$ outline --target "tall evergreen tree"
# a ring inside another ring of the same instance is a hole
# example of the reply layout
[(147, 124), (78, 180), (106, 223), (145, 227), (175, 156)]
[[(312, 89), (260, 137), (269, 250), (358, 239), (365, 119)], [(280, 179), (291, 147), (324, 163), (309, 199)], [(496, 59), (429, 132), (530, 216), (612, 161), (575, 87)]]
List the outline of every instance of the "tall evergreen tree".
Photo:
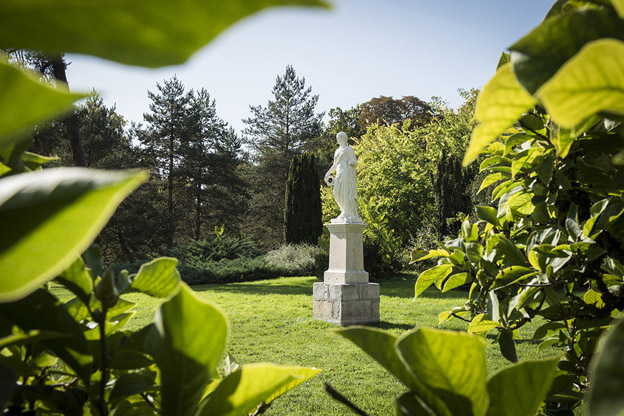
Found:
[(252, 151), (254, 167), (250, 173), (251, 193), (249, 227), (248, 232), (259, 237), (266, 246), (275, 245), (281, 242), (283, 234), (283, 212), (286, 183), (289, 165), (293, 155), (301, 152), (304, 144), (310, 139), (320, 135), (322, 114), (314, 113), (319, 95), (312, 95), (310, 87), (306, 88), (304, 78), (298, 78), (292, 66), (287, 66), (283, 76), (278, 76), (272, 91), (274, 98), (267, 103), (266, 107), (258, 106), (250, 106), (252, 117), (242, 120), (247, 126), (243, 132)]
[(165, 80), (162, 85), (157, 83), (158, 93), (148, 92), (148, 96), (152, 101), (149, 106), (150, 113), (144, 113), (144, 119), (148, 124), (146, 130), (138, 130), (138, 138), (145, 148), (147, 155), (151, 160), (155, 175), (166, 180), (167, 198), (167, 246), (172, 247), (178, 219), (174, 210), (174, 189), (179, 181), (179, 172), (182, 143), (188, 139), (190, 132), (188, 127), (189, 115), (189, 105), (191, 98), (191, 94), (185, 92), (183, 84), (175, 76), (169, 80)]
[[(205, 89), (192, 93), (190, 103), (190, 118), (188, 122), (190, 133), (187, 141), (181, 144), (181, 174), (189, 181), (189, 194), (194, 210), (194, 217), (192, 223), (192, 237), (199, 240), (202, 235), (202, 226), (211, 215), (216, 222), (226, 223), (224, 216), (231, 217), (232, 212), (241, 215), (239, 203), (241, 199), (236, 197), (243, 192), (243, 183), (240, 177), (238, 166), (240, 158), (241, 142), (232, 128), (228, 128), (228, 124), (217, 116), (215, 101)], [(207, 204), (210, 208), (210, 212), (204, 209)]]
[(470, 186), (477, 173), (475, 166), (462, 167), (461, 158), (455, 154), (450, 153), (443, 149), (437, 164), (437, 175), (433, 184), (433, 189), (435, 198), (437, 214), (437, 222), (438, 234), (442, 236), (451, 236), (456, 234), (459, 230), (461, 223), (457, 218), (459, 213), (469, 214), (473, 208), (470, 190)]
[(286, 189), (286, 198), (284, 214), (284, 238), (286, 243), (305, 243), (316, 244), (318, 239), (322, 232), (322, 212), (320, 194), (320, 179), (315, 167), (315, 156), (309, 153), (305, 153), (294, 156), (290, 165), (289, 174)]

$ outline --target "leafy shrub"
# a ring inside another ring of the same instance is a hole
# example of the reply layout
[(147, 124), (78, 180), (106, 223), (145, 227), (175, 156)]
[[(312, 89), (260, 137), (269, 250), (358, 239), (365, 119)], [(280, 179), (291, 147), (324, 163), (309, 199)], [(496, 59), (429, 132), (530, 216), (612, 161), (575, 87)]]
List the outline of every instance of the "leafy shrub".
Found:
[[(163, 258), (143, 265), (136, 275), (103, 269), (100, 252), (89, 247), (124, 198), (147, 178), (144, 172), (110, 172), (85, 169), (39, 170), (52, 159), (23, 151), (29, 147), (29, 137), (23, 133), (65, 112), (73, 113), (73, 103), (85, 95), (69, 93), (60, 81), (57, 89), (40, 81), (4, 59), (0, 60), (0, 86), (2, 90), (0, 134), (0, 227), (3, 231), (3, 243), (0, 249), (0, 325), (0, 406), (5, 414), (109, 415), (138, 414), (144, 415), (249, 414), (316, 373), (316, 369), (267, 365), (242, 366), (219, 375), (216, 368), (223, 353), (228, 330), (227, 319), (216, 307), (198, 298), (181, 282), (175, 259)], [(33, 1), (19, 9), (3, 8), (0, 41), (4, 48), (26, 48), (59, 55), (63, 51), (89, 54), (137, 65), (162, 66), (182, 62), (233, 22), (274, 2), (269, 1), (249, 7), (236, 7), (213, 14), (208, 19), (188, 19), (203, 14), (205, 6), (168, 4), (164, 13), (154, 20), (148, 4), (120, 4), (114, 9), (102, 7), (95, 13), (91, 5), (75, 4), (69, 17), (59, 19), (58, 9), (67, 5), (62, 2)], [(169, 298), (159, 307), (154, 323), (134, 333), (123, 328), (133, 314), (133, 304), (119, 296), (130, 287), (154, 297)], [(54, 279), (76, 296), (65, 303), (41, 286)], [(187, 21), (183, 31), (171, 31), (168, 22)], [(146, 31), (157, 36), (142, 36)]]
[(268, 279), (280, 277), (281, 273), (280, 269), (270, 264), (262, 257), (262, 256), (251, 258), (243, 257), (232, 260), (226, 259), (222, 259), (218, 261), (206, 261), (196, 260), (188, 261), (180, 265), (179, 269), (183, 280), (192, 285), (214, 283), (220, 283), (237, 282)]
[(264, 256), (265, 261), (269, 264), (279, 269), (283, 276), (303, 276), (314, 275), (317, 270), (317, 258), (322, 261), (321, 257), (326, 252), (319, 247), (307, 244), (288, 244), (271, 251)]
[(211, 239), (194, 240), (176, 247), (171, 250), (171, 255), (177, 258), (183, 263), (204, 262), (217, 262), (223, 259), (233, 260), (240, 258), (253, 258), (263, 254), (249, 237), (238, 237), (222, 236)]
[(601, 334), (624, 309), (624, 268), (622, 264), (624, 241), (624, 191), (622, 103), (619, 97), (624, 86), (623, 71), (624, 42), (620, 40), (623, 34), (622, 2), (558, 1), (539, 26), (511, 47), (512, 55), (503, 54), (496, 74), (483, 90), (474, 116), (480, 123), (474, 130), (464, 162), (471, 162), (484, 148), (486, 157), (479, 169), (487, 174), (480, 188), (494, 187), (491, 197), (497, 206), (476, 206), (477, 222), (464, 220), (461, 237), (428, 252), (414, 251), (417, 259), (438, 258), (438, 265), (422, 273), (416, 283), (416, 296), (433, 284), (445, 291), (464, 283), (471, 283), (469, 302), (440, 315), (440, 320), (459, 318), (470, 322), (469, 331), (482, 334), (495, 330), (501, 353), (511, 361), (517, 360), (514, 338), (521, 327), (537, 317), (546, 322), (534, 332), (533, 339), (542, 341), (540, 348), (556, 346), (566, 352), (558, 366), (564, 373), (558, 378), (557, 389), (547, 397), (546, 413), (569, 414), (582, 404), (583, 394), (590, 388), (588, 368)]
[[(424, 328), (411, 330), (399, 337), (374, 328), (353, 326), (337, 332), (351, 341), (392, 374), (405, 386), (407, 391), (396, 400), (397, 415), (466, 415), (531, 416), (544, 413), (543, 399), (561, 383), (557, 368), (561, 356), (541, 360), (525, 361), (515, 363), (487, 376), (483, 341), (476, 336), (459, 332)], [(624, 382), (624, 373), (619, 366), (624, 350), (624, 323), (621, 322), (601, 338), (602, 351), (592, 360), (591, 387), (586, 395), (588, 415), (620, 415), (624, 404), (620, 388)], [(327, 389), (334, 398), (365, 415), (356, 405), (344, 397)], [(556, 413), (570, 415), (571, 412)]]

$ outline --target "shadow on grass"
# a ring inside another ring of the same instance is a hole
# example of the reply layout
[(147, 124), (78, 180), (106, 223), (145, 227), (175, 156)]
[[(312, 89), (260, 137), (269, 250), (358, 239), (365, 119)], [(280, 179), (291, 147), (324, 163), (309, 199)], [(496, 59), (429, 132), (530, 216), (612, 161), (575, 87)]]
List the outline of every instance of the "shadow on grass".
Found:
[[(312, 296), (313, 290), (313, 283), (322, 281), (312, 277), (297, 277), (293, 278), (282, 278), (248, 282), (243, 282), (216, 284), (209, 284), (193, 286), (193, 289), (198, 292), (228, 293), (232, 293), (268, 295), (274, 294), (281, 295), (307, 295)], [(412, 299), (414, 295), (414, 286), (416, 278), (414, 274), (406, 273), (391, 278), (377, 281), (380, 285), (380, 292), (381, 296), (393, 297), (407, 299)], [(465, 299), (467, 295), (466, 291), (460, 290), (455, 290), (445, 293), (441, 293), (438, 289), (431, 288), (419, 296), (419, 299)]]
[(402, 324), (391, 322), (384, 321), (380, 321), (380, 322), (373, 324), (366, 325), (368, 326), (384, 330), (398, 329), (399, 330), (410, 330), (414, 328), (414, 325), (406, 324)]
[(317, 280), (313, 278), (306, 278), (308, 279), (293, 281), (291, 280), (287, 283), (280, 284), (273, 280), (242, 283), (211, 284), (194, 286), (193, 289), (198, 292), (229, 293), (254, 294), (262, 294), (269, 295), (273, 294), (282, 295), (308, 295), (312, 296), (312, 284)]

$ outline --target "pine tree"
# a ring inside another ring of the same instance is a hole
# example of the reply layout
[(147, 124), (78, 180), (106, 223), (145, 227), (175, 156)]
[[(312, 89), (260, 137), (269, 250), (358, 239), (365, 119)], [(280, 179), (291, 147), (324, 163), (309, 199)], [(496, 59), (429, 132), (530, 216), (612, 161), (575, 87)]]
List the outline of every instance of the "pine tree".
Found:
[(158, 93), (148, 92), (148, 96), (152, 101), (149, 106), (150, 113), (144, 113), (144, 119), (148, 124), (147, 129), (138, 131), (138, 138), (144, 146), (154, 168), (154, 175), (166, 179), (167, 197), (167, 246), (172, 248), (178, 220), (174, 211), (174, 188), (176, 188), (176, 179), (179, 179), (178, 170), (180, 165), (181, 145), (188, 139), (190, 132), (187, 127), (190, 115), (188, 110), (191, 94), (185, 93), (183, 84), (174, 76), (171, 80), (165, 80), (162, 85), (157, 83)]
[[(202, 226), (210, 215), (213, 220), (211, 226), (232, 222), (232, 215), (241, 214), (238, 195), (244, 192), (244, 186), (239, 174), (238, 165), (240, 161), (241, 141), (231, 127), (216, 115), (216, 102), (204, 88), (196, 93), (192, 93), (190, 104), (191, 117), (187, 127), (191, 130), (187, 141), (182, 144), (181, 149), (182, 156), (180, 170), (182, 175), (188, 180), (190, 199), (194, 208), (192, 237), (198, 241), (202, 235)], [(209, 205), (210, 211), (205, 209)]]
[(254, 164), (249, 176), (251, 188), (250, 216), (247, 220), (250, 233), (260, 237), (266, 246), (277, 245), (283, 238), (283, 212), (286, 182), (290, 163), (293, 156), (301, 152), (305, 143), (320, 134), (322, 114), (316, 114), (315, 109), (318, 99), (318, 95), (311, 95), (311, 87), (305, 88), (305, 78), (297, 78), (296, 73), (292, 66), (287, 66), (284, 76), (278, 76), (272, 91), (274, 99), (268, 102), (266, 106), (250, 106), (252, 116), (242, 121), (248, 126), (243, 132), (246, 136), (246, 140), (251, 150)]
[(320, 179), (315, 167), (315, 156), (309, 153), (304, 153), (294, 156), (290, 166), (286, 190), (286, 198), (284, 214), (284, 238), (286, 243), (305, 243), (316, 244), (318, 239), (322, 232), (322, 212), (320, 194)]

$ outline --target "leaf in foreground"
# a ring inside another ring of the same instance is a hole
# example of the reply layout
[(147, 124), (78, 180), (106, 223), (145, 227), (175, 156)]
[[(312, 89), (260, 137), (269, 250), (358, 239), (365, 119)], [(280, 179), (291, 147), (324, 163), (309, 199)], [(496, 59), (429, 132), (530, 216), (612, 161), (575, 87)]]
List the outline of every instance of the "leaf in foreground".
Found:
[(142, 264), (140, 269), (134, 278), (131, 285), (133, 289), (140, 291), (154, 297), (164, 298), (174, 293), (178, 287), (181, 280), (180, 275), (176, 267), (178, 261), (174, 258), (162, 257), (147, 263)]
[(605, 334), (602, 348), (594, 357), (591, 364), (590, 379), (590, 387), (587, 396), (589, 414), (593, 416), (605, 416), (620, 415), (624, 414), (624, 396), (621, 391), (624, 384), (624, 343), (624, 322), (621, 321)]
[(295, 387), (321, 371), (317, 369), (301, 367), (284, 367), (271, 364), (253, 364), (242, 366), (222, 380), (217, 387), (208, 397), (202, 405), (199, 415), (204, 416), (214, 415), (225, 416), (246, 416), (260, 404), (269, 402), (278, 396)]
[(488, 411), (488, 416), (530, 416), (536, 414), (539, 405), (545, 398), (556, 374), (560, 357), (550, 358), (550, 359), (530, 361), (524, 361), (505, 368), (495, 374), (488, 380), (487, 387), (490, 399), (490, 405)]
[(71, 109), (74, 102), (85, 97), (85, 95), (69, 93), (61, 88), (53, 88), (42, 83), (35, 79), (34, 75), (19, 69), (0, 58), (0, 85), (2, 85), (2, 92), (0, 96), (0, 150), (15, 143), (20, 133), (28, 130), (37, 123), (43, 123)]
[(113, 172), (74, 168), (66, 168), (41, 171), (16, 175), (0, 180), (0, 229), (4, 230), (0, 244), (0, 269), (6, 272), (0, 280), (0, 302), (16, 300), (26, 296), (70, 266), (91, 243), (107, 222), (123, 199), (146, 179), (146, 172)]
[(473, 335), (459, 332), (420, 328), (400, 338), (396, 346), (405, 361), (410, 367), (411, 371), (442, 399), (454, 415), (468, 415), (481, 416), (485, 414), (488, 406), (488, 399), (486, 387), (486, 376), (484, 346), (480, 338)]
[(179, 1), (159, 0), (117, 0), (112, 2), (107, 0), (76, 1), (72, 0), (3, 0), (0, 4), (0, 47), (25, 48), (51, 52), (73, 52), (93, 55), (127, 64), (154, 67), (183, 63), (195, 52), (237, 21), (266, 8), (277, 6), (305, 6), (328, 7), (323, 0), (183, 0)]
[(162, 414), (179, 416), (192, 415), (196, 410), (206, 386), (212, 380), (218, 378), (217, 365), (224, 351), (228, 329), (228, 325), (224, 314), (213, 305), (198, 298), (186, 284), (181, 284), (178, 293), (162, 305), (156, 314), (153, 328), (150, 332), (147, 343), (147, 349), (155, 359), (161, 371)]
[(485, 147), (502, 134), (527, 111), (535, 105), (536, 101), (519, 83), (511, 69), (511, 64), (504, 64), (484, 88), (478, 100), (475, 112), (475, 118), (480, 124), (474, 129), (462, 164), (467, 165), (477, 158), (479, 154)]
[(588, 44), (576, 55), (569, 60), (551, 79), (538, 90), (537, 95), (556, 122), (565, 127), (572, 128), (594, 114), (604, 111), (624, 115), (624, 42), (613, 39), (604, 39)]

